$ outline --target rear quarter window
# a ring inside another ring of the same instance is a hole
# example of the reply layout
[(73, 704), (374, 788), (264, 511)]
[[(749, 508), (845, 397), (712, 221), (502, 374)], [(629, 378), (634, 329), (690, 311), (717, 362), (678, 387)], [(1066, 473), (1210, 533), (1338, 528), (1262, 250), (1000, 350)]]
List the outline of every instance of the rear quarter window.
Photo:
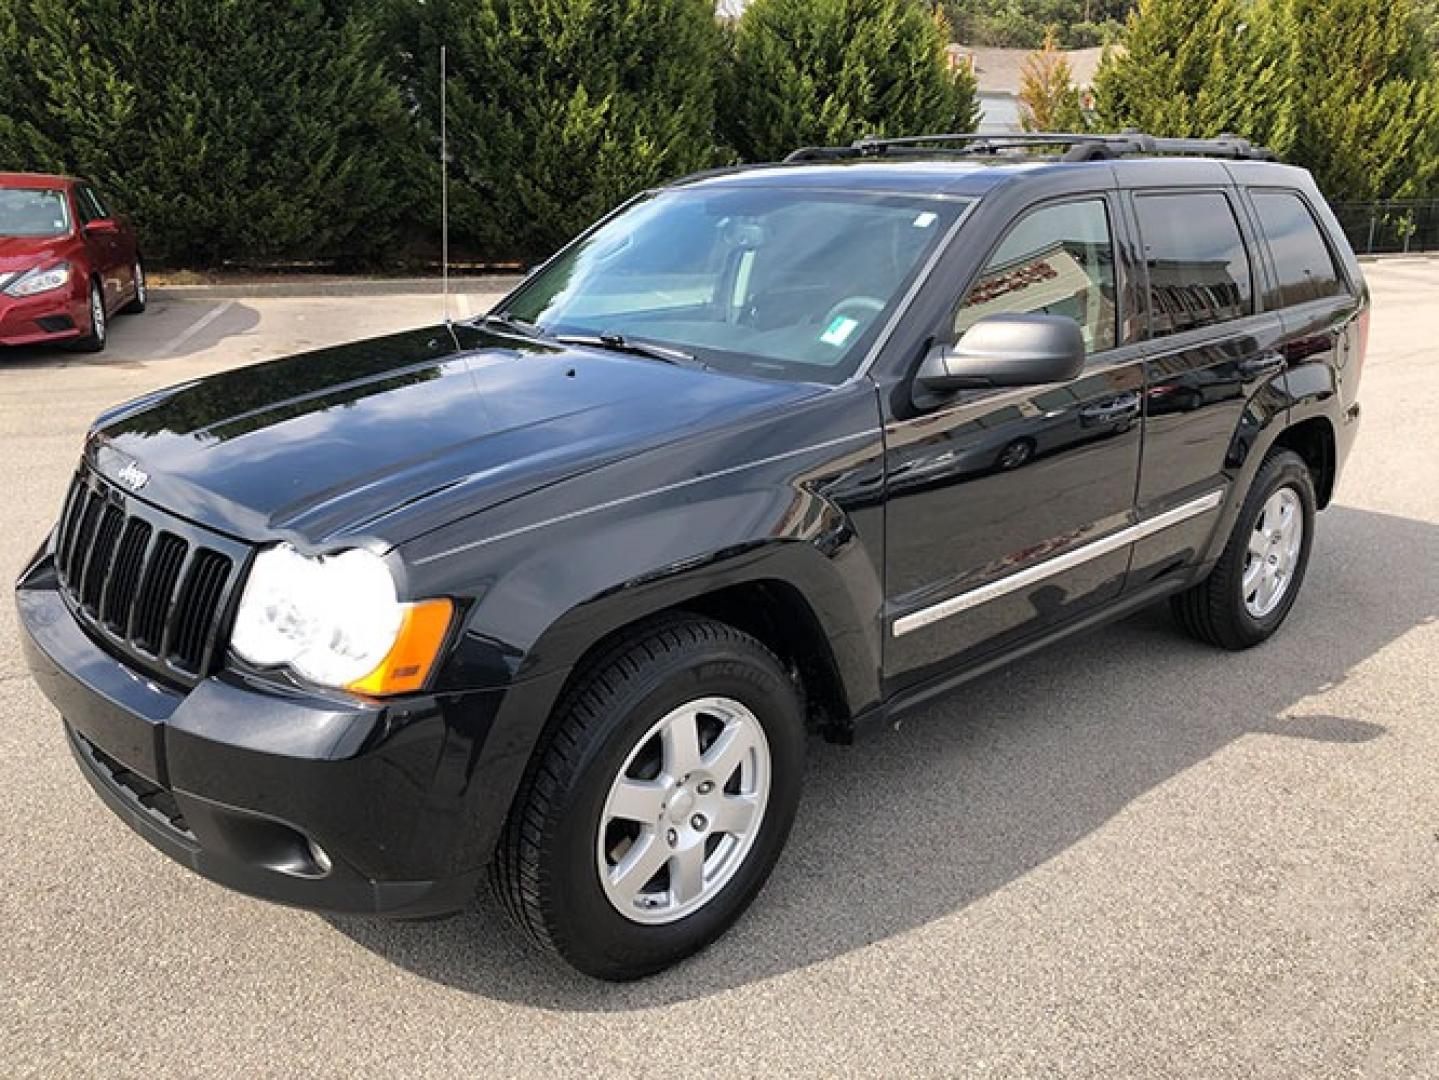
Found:
[(1135, 203), (1148, 272), (1152, 337), (1166, 336), (1228, 321), (1253, 313), (1252, 270), (1230, 199), (1217, 192), (1139, 194)]
[(1290, 306), (1346, 293), (1346, 287), (1332, 253), (1310, 208), (1297, 193), (1288, 191), (1252, 190), (1251, 195), (1258, 219), (1272, 256), (1278, 281), (1277, 288), (1266, 296), (1266, 307)]

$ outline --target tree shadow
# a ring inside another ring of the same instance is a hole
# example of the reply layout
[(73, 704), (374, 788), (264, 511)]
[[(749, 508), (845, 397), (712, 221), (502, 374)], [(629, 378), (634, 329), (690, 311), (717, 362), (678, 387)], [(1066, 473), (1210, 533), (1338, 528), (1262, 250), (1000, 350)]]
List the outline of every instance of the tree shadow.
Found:
[(1303, 714), (1296, 705), (1344, 680), (1352, 669), (1439, 611), (1439, 525), (1339, 506), (1324, 512), (1304, 593), (1280, 635), (1260, 648), (1234, 655), (1195, 644), (1177, 633), (1161, 607), (1018, 662), (908, 716), (900, 727), (849, 749), (812, 742), (801, 813), (776, 873), (744, 919), (714, 947), (668, 973), (620, 987), (582, 977), (523, 942), (488, 895), (454, 919), (423, 924), (331, 917), (330, 924), (368, 949), (417, 974), (475, 994), (558, 1010), (607, 1011), (644, 1008), (702, 997), (813, 964), (914, 929), (972, 904), (1060, 854), (1117, 815), (1127, 804), (1243, 737), (1282, 737), (1315, 740), (1343, 748), (1381, 737), (1386, 729), (1357, 717)]
[(189, 357), (213, 348), (226, 339), (252, 332), (261, 321), (257, 309), (234, 300), (152, 300), (147, 310), (139, 315), (112, 315), (106, 349), (99, 353), (77, 352), (63, 344), (0, 348), (0, 370), (38, 370), (75, 367), (126, 368)]

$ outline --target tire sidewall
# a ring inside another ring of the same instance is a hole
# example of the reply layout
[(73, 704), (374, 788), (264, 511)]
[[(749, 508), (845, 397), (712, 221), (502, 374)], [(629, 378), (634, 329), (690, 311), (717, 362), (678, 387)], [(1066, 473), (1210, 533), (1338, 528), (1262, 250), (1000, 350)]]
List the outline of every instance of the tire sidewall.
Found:
[[(90, 333), (86, 341), (87, 346), (94, 351), (99, 351), (104, 348), (108, 338), (108, 314), (105, 310), (103, 292), (98, 283), (91, 279), (87, 296), (87, 301), (91, 323)], [(95, 314), (98, 308), (100, 319), (96, 319)]]
[[(803, 768), (804, 728), (796, 694), (782, 671), (769, 657), (726, 645), (699, 659), (679, 657), (656, 667), (623, 701), (615, 702), (604, 727), (580, 758), (572, 779), (547, 823), (549, 855), (541, 863), (541, 873), (550, 879), (552, 902), (551, 932), (561, 953), (579, 969), (608, 978), (637, 977), (657, 971), (698, 950), (725, 930), (741, 914), (765, 882), (784, 845), (797, 808)], [(749, 708), (764, 729), (770, 752), (770, 791), (759, 833), (744, 861), (718, 895), (690, 915), (669, 924), (641, 924), (624, 918), (605, 895), (595, 862), (598, 828), (610, 786), (637, 743), (662, 717), (686, 702), (709, 696), (731, 697)]]
[[(1286, 618), (1297, 599), (1305, 578), (1314, 538), (1317, 501), (1310, 470), (1297, 455), (1286, 452), (1273, 458), (1262, 470), (1246, 501), (1231, 543), (1235, 565), (1233, 575), (1233, 610), (1241, 632), (1254, 640), (1262, 640), (1271, 635)], [(1246, 607), (1242, 580), (1244, 555), (1251, 535), (1264, 505), (1274, 493), (1284, 487), (1290, 487), (1299, 497), (1302, 515), (1303, 533), (1298, 560), (1284, 596), (1278, 606), (1262, 618), (1253, 616)]]
[(134, 262), (133, 269), (135, 288), (135, 293), (126, 309), (130, 312), (137, 314), (145, 310), (148, 300), (148, 282), (145, 272), (142, 259), (137, 255)]

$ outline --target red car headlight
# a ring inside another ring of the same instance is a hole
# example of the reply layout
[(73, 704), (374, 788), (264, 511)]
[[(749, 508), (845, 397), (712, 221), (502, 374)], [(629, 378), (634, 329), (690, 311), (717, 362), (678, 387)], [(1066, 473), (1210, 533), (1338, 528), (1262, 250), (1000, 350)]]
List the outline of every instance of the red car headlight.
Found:
[(22, 298), (62, 288), (69, 284), (71, 277), (71, 265), (63, 262), (44, 268), (36, 268), (22, 274), (5, 287), (4, 292), (12, 297)]

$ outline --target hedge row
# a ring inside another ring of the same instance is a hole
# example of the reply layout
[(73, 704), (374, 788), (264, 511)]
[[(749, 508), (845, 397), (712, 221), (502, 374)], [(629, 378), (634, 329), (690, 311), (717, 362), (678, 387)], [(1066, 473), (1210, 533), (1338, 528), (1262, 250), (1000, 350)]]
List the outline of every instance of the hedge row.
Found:
[(944, 64), (945, 25), (915, 0), (757, 0), (736, 28), (717, 23), (710, 0), (11, 0), (0, 6), (0, 169), (63, 171), (89, 176), (138, 221), (152, 263), (176, 265), (322, 260), (348, 265), (401, 264), (434, 254), (438, 198), (438, 45), (447, 44), (453, 245), (462, 256), (489, 261), (524, 261), (543, 255), (630, 193), (676, 175), (735, 160), (774, 157), (796, 145), (851, 140), (864, 134), (963, 129), (975, 119), (973, 83)]

